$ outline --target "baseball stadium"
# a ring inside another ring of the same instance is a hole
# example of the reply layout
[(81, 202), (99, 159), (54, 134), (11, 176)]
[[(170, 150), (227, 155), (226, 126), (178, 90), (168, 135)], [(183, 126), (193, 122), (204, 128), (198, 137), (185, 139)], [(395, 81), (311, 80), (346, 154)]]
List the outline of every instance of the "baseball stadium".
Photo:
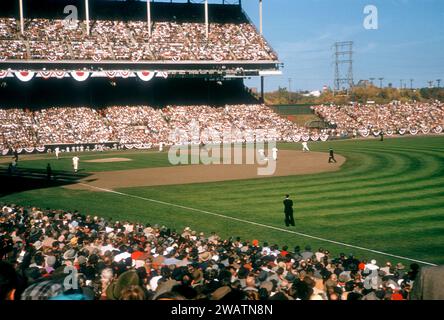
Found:
[[(283, 106), (267, 103), (265, 88), (267, 80), (286, 73), (278, 52), (263, 35), (262, 0), (257, 1), (260, 19), (257, 26), (244, 9), (242, 1), (210, 1), (1, 0), (0, 5), (0, 235), (1, 299), (26, 300), (305, 300), (378, 300), (443, 299), (443, 289), (427, 289), (426, 275), (442, 273), (444, 237), (444, 103), (436, 99), (344, 103), (336, 102)], [(78, 290), (66, 290), (59, 284), (66, 266), (75, 268), (80, 274)], [(261, 85), (255, 91), (245, 84), (252, 79)]]

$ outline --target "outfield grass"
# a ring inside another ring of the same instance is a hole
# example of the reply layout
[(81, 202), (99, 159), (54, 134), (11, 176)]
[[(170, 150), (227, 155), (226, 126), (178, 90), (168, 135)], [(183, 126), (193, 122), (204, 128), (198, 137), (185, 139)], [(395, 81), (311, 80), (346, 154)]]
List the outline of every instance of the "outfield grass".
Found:
[[(347, 157), (347, 161), (340, 171), (323, 174), (187, 185), (120, 189), (122, 193), (173, 203), (286, 229), (283, 222), (282, 201), (284, 194), (291, 193), (295, 202), (296, 227), (287, 229), (437, 264), (444, 264), (444, 137), (409, 137), (398, 139), (355, 141), (340, 141), (310, 144), (313, 151), (325, 151), (331, 146), (339, 153)], [(387, 261), (409, 263), (409, 261), (349, 248), (261, 227), (232, 221), (219, 217), (110, 193), (67, 190), (59, 187), (28, 191), (5, 196), (0, 201), (60, 209), (76, 209), (85, 213), (110, 217), (114, 219), (155, 223), (179, 229), (189, 226), (200, 231), (216, 231), (224, 237), (235, 236), (281, 244), (329, 248), (334, 253), (353, 253), (359, 257), (376, 258), (381, 263)], [(140, 157), (140, 164), (167, 166), (166, 153), (133, 154), (121, 154), (122, 157)], [(300, 149), (300, 144), (284, 144), (279, 149)], [(106, 164), (110, 169), (117, 170), (117, 164)], [(32, 161), (25, 165), (33, 166)]]

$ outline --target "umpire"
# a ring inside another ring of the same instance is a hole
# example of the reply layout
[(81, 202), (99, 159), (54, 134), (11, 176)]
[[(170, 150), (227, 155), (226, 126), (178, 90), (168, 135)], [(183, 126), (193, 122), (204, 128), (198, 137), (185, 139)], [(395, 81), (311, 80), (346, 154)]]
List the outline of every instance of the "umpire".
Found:
[(286, 195), (286, 197), (284, 201), (283, 200), (284, 207), (285, 219), (285, 223), (287, 227), (291, 225), (291, 226), (295, 226), (295, 224), (293, 214), (293, 201), (291, 200), (289, 195)]

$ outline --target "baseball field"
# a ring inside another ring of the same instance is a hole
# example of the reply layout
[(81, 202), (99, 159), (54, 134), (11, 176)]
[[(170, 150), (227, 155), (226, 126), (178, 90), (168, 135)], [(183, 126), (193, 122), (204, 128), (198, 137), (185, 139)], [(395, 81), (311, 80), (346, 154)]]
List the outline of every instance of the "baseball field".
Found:
[[(70, 183), (47, 184), (44, 180), (32, 187), (23, 186), (22, 190), (3, 192), (0, 202), (54, 209), (77, 210), (85, 214), (97, 215), (119, 220), (125, 220), (162, 225), (180, 230), (188, 226), (200, 232), (215, 232), (224, 237), (236, 237), (292, 247), (310, 245), (312, 249), (325, 248), (334, 253), (352, 254), (361, 258), (376, 258), (379, 264), (390, 262), (444, 264), (444, 137), (408, 137), (380, 140), (356, 140), (310, 143), (311, 154), (302, 154), (300, 144), (280, 144), (276, 175), (272, 177), (257, 177), (251, 167), (215, 165), (210, 167), (201, 165), (176, 167), (169, 164), (167, 152), (121, 151), (80, 154), (80, 173), (73, 177), (71, 163), (72, 154), (63, 154), (60, 160), (54, 159), (54, 155), (21, 156), (18, 169), (23, 172), (44, 173), (47, 163), (51, 164), (55, 177), (70, 176)], [(282, 200), (288, 192), (295, 203), (296, 227), (285, 227)], [(338, 156), (338, 164), (327, 164), (329, 146), (333, 148)], [(5, 173), (10, 157), (0, 159), (0, 166)], [(1, 177), (3, 186), (8, 183), (6, 173)]]

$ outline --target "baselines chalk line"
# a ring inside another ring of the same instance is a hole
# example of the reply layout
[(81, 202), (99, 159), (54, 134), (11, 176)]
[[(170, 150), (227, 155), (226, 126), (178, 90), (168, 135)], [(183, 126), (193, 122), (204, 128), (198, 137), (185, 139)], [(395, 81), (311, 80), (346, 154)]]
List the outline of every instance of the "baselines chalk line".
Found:
[(341, 246), (352, 248), (377, 254), (414, 262), (419, 263), (426, 265), (433, 266), (438, 266), (432, 263), (401, 256), (388, 253), (363, 247), (353, 245), (324, 238), (314, 236), (294, 231), (272, 226), (259, 223), (225, 215), (220, 214), (208, 211), (185, 206), (153, 199), (138, 196), (124, 193), (108, 189), (93, 186), (88, 184), (80, 183), (80, 185), (98, 190), (123, 196), (137, 199), (150, 202), (183, 209), (185, 210), (197, 212), (225, 219), (239, 222), (273, 230), (297, 235), (300, 236), (334, 244)]

